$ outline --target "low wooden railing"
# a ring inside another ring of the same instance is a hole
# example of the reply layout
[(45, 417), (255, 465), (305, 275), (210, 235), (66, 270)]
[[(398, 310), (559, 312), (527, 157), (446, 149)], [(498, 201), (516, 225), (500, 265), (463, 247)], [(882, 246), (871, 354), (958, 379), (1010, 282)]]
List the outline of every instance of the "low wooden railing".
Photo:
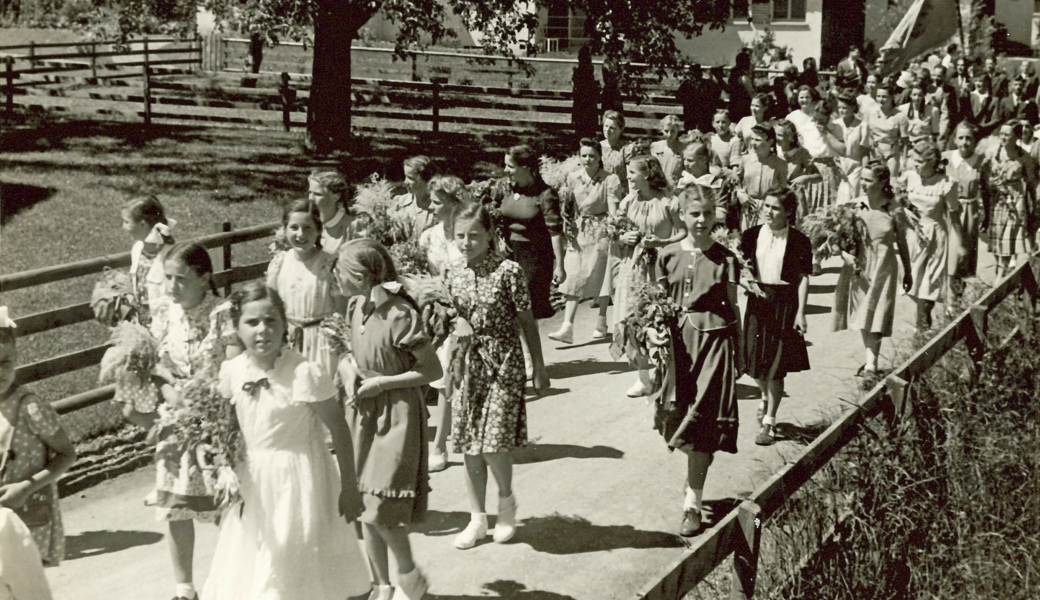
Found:
[[(263, 277), (269, 260), (232, 267), (232, 245), (269, 237), (280, 224), (270, 223), (232, 231), (230, 222), (221, 225), (222, 232), (193, 240), (208, 249), (220, 248), (219, 259), (215, 262), (214, 284), (228, 295), (232, 284)], [(130, 263), (130, 254), (126, 252), (93, 259), (0, 276), (0, 293), (46, 284), (98, 273), (110, 268), (127, 268)], [(100, 344), (21, 366), (16, 371), (17, 381), (33, 382), (97, 365), (108, 348), (109, 344)], [(29, 315), (16, 319), (18, 337), (23, 337), (91, 320), (94, 318), (89, 301)], [(53, 404), (59, 413), (63, 414), (102, 402), (112, 397), (114, 387), (104, 386), (59, 400)]]
[(907, 392), (912, 383), (960, 342), (964, 342), (975, 365), (984, 357), (989, 313), (1009, 297), (1016, 298), (1021, 291), (1026, 297), (1027, 315), (1000, 344), (1004, 345), (1032, 324), (1032, 315), (1037, 303), (1038, 289), (1036, 274), (1038, 259), (1034, 258), (1020, 266), (972, 305), (893, 371), (855, 406), (844, 414), (804, 449), (796, 460), (788, 463), (755, 490), (750, 497), (723, 518), (667, 569), (662, 577), (642, 590), (637, 597), (643, 600), (680, 600), (730, 555), (734, 556), (731, 599), (751, 598), (754, 594), (762, 526), (806, 482), (855, 436), (861, 424), (882, 413), (899, 420), (913, 409)]

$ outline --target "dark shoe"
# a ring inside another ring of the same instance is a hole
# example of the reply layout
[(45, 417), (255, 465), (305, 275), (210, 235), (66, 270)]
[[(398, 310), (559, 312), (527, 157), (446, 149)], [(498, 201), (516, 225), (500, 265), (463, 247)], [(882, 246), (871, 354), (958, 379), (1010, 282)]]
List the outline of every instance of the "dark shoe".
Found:
[(755, 440), (755, 444), (761, 446), (772, 446), (775, 442), (775, 435), (771, 426), (763, 426)]
[(688, 509), (684, 511), (684, 518), (680, 527), (679, 534), (680, 536), (689, 538), (694, 536), (701, 528), (701, 513), (695, 509)]

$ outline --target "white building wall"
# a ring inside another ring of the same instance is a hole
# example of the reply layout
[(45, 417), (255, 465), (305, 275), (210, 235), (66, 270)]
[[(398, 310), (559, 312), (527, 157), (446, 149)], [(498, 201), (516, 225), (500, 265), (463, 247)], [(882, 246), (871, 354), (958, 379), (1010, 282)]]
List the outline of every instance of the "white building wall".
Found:
[[(730, 65), (743, 45), (752, 43), (756, 36), (763, 36), (766, 25), (750, 24), (745, 19), (736, 19), (721, 31), (705, 30), (702, 35), (688, 40), (677, 38), (677, 45), (683, 53), (704, 65)], [(767, 26), (774, 32), (777, 45), (791, 48), (793, 61), (800, 66), (805, 58), (812, 57), (819, 61), (821, 53), (822, 9), (822, 0), (807, 0), (805, 21), (774, 21)]]
[(1027, 45), (1031, 43), (1031, 33), (1034, 5), (1032, 0), (995, 0), (995, 20), (1006, 27), (1009, 40)]

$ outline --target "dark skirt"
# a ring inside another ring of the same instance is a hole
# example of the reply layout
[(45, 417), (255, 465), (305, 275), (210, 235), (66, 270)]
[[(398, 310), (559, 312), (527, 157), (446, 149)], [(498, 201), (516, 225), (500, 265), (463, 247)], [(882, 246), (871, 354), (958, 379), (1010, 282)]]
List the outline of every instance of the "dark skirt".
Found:
[(745, 319), (745, 339), (744, 356), (745, 372), (753, 378), (761, 380), (769, 379), (770, 371), (780, 352), (780, 359), (773, 380), (782, 380), (788, 373), (809, 370), (804, 340), (794, 329), (798, 306), (797, 286), (787, 284), (773, 285), (759, 283), (760, 288), (766, 293), (766, 299), (749, 294)]
[(680, 329), (672, 330), (673, 348), (673, 369), (666, 377), (665, 388), (656, 405), (655, 429), (661, 433), (671, 449), (678, 449), (688, 452), (737, 452), (736, 442), (738, 423), (736, 396), (735, 331), (732, 327), (722, 329), (702, 331), (681, 320)]
[(554, 257), (551, 244), (536, 244), (529, 242), (518, 242), (514, 241), (510, 243), (513, 260), (519, 264), (524, 273), (530, 296), (533, 314), (536, 319), (545, 319), (553, 316), (554, 312), (550, 300), (550, 291), (553, 274)]

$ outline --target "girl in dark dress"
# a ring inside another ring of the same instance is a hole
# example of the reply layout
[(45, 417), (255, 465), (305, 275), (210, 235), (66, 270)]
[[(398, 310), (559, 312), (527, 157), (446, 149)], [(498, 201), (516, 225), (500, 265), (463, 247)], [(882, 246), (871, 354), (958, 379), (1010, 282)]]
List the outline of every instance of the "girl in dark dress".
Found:
[(749, 293), (745, 321), (745, 372), (757, 381), (763, 398), (757, 414), (762, 427), (756, 441), (757, 445), (773, 445), (775, 416), (783, 394), (786, 373), (808, 370), (809, 366), (803, 336), (807, 328), (805, 314), (808, 292), (808, 278), (812, 270), (812, 255), (810, 239), (792, 226), (796, 214), (797, 198), (792, 189), (782, 188), (768, 191), (763, 202), (762, 215), (763, 224), (748, 229), (741, 237), (740, 249), (752, 269), (746, 284)]
[(680, 193), (678, 201), (688, 236), (661, 249), (657, 262), (658, 282), (682, 311), (677, 324), (665, 336), (649, 328), (647, 333), (651, 343), (671, 347), (672, 364), (656, 404), (655, 427), (664, 437), (670, 450), (679, 449), (688, 455), (688, 483), (680, 535), (691, 538), (700, 529), (703, 489), (708, 469), (716, 451), (735, 453), (738, 418), (735, 390), (741, 352), (741, 324), (737, 302), (738, 262), (732, 253), (713, 240), (710, 233), (715, 222), (714, 197), (699, 186), (693, 186)]

